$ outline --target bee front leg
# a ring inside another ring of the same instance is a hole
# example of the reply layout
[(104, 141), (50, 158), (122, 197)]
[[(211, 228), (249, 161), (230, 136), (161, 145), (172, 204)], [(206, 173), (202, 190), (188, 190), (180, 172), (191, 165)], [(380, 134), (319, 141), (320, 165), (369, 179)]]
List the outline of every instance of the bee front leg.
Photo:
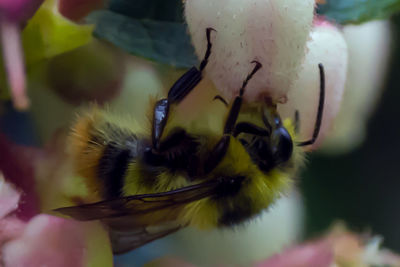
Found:
[(236, 122), (239, 115), (243, 100), (243, 96), (248, 82), (258, 70), (262, 67), (261, 63), (257, 62), (258, 61), (253, 61), (256, 65), (252, 71), (246, 78), (243, 83), (239, 91), (239, 94), (234, 100), (225, 123), (223, 136), (214, 147), (211, 152), (208, 159), (205, 163), (204, 169), (206, 174), (211, 172), (221, 161), (225, 155), (228, 149), (230, 141), (231, 136), (234, 136)]
[(160, 146), (160, 140), (161, 138), (168, 119), (169, 110), (171, 105), (177, 104), (183, 100), (194, 88), (202, 79), (202, 70), (206, 67), (211, 51), (212, 44), (210, 38), (211, 31), (215, 29), (209, 28), (206, 29), (207, 45), (207, 49), (204, 58), (201, 63), (199, 69), (193, 67), (180, 77), (169, 90), (167, 98), (159, 100), (155, 105), (154, 110), (153, 116), (152, 135), (152, 145), (155, 150), (159, 150)]

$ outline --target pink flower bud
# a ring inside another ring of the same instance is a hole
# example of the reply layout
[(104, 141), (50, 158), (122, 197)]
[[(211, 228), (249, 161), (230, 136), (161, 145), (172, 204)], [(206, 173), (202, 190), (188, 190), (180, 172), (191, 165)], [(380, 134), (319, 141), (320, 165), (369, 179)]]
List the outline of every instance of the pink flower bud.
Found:
[(44, 0), (0, 0), (0, 16), (4, 18), (4, 16), (7, 20), (15, 22), (23, 22), (29, 19), (36, 11), (39, 7), (43, 1)]
[(231, 98), (237, 94), (243, 80), (253, 67), (250, 61), (257, 60), (264, 66), (249, 83), (244, 98), (250, 101), (258, 101), (262, 95), (268, 95), (276, 101), (286, 96), (291, 84), (297, 77), (305, 52), (305, 46), (311, 27), (315, 0), (249, 0), (245, 1), (231, 0), (208, 1), (204, 0), (186, 0), (185, 9), (186, 19), (195, 49), (199, 59), (203, 58), (206, 48), (206, 28), (210, 27), (216, 30), (212, 35), (212, 49), (209, 64), (206, 69), (209, 76), (213, 81), (219, 91), (227, 98)]
[(112, 256), (108, 239), (107, 234), (98, 222), (78, 222), (48, 215), (38, 215), (28, 222), (19, 237), (13, 240), (6, 242), (2, 249), (2, 259), (5, 266), (30, 266), (34, 267), (45, 266), (53, 266), (64, 267), (74, 266), (78, 267), (91, 266), (112, 266)]
[(334, 262), (334, 255), (332, 247), (328, 242), (322, 241), (317, 241), (319, 242), (310, 243), (299, 246), (289, 249), (266, 260), (258, 263), (253, 266), (258, 267), (287, 267), (291, 266), (302, 267), (316, 266), (321, 267), (330, 267)]
[(365, 140), (367, 123), (370, 116), (376, 107), (382, 93), (384, 77), (388, 66), (388, 61), (390, 53), (391, 37), (390, 25), (388, 21), (374, 21), (365, 24), (345, 26), (343, 30), (343, 34), (349, 48), (349, 59), (348, 76), (342, 104), (338, 115), (334, 122), (334, 127), (327, 137), (322, 147), (326, 153), (345, 153), (357, 147)]
[(11, 212), (17, 209), (19, 200), (20, 199), (20, 195), (13, 186), (5, 181), (2, 173), (0, 171), (0, 219), (7, 215)]

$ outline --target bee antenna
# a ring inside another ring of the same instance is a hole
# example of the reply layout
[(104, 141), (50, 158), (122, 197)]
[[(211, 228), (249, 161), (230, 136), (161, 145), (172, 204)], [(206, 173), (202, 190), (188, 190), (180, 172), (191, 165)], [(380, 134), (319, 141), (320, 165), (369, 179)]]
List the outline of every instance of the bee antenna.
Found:
[(254, 63), (256, 64), (254, 68), (251, 73), (249, 73), (245, 80), (244, 79), (241, 89), (240, 87), (239, 96), (241, 97), (243, 96), (245, 88), (246, 87), (248, 82), (252, 77), (262, 66), (263, 65), (259, 62), (255, 60), (250, 63)]
[(316, 120), (313, 134), (311, 139), (310, 140), (298, 143), (297, 146), (305, 146), (314, 144), (319, 134), (322, 122), (322, 118), (324, 106), (325, 98), (325, 76), (324, 67), (322, 63), (321, 63), (317, 66), (319, 67), (320, 79), (320, 93), (319, 102)]

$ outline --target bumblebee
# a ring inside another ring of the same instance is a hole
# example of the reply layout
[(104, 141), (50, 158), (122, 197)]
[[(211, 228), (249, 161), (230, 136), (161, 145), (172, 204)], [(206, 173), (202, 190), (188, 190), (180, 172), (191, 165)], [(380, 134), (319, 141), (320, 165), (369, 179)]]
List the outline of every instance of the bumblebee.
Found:
[(207, 49), (199, 68), (193, 67), (178, 79), (168, 92), (167, 98), (157, 101), (154, 105), (150, 135), (143, 126), (136, 123), (122, 123), (110, 114), (98, 108), (94, 108), (79, 118), (74, 127), (70, 140), (70, 146), (77, 174), (83, 177), (91, 193), (96, 196), (96, 201), (89, 203), (85, 202), (75, 206), (59, 208), (55, 210), (78, 220), (101, 220), (109, 231), (114, 253), (123, 253), (188, 226), (193, 226), (203, 229), (234, 226), (249, 220), (270, 206), (291, 185), (291, 178), (302, 164), (304, 151), (301, 147), (313, 144), (318, 135), (321, 123), (324, 99), (324, 74), (323, 65), (319, 65), (321, 87), (319, 106), (314, 133), (310, 140), (297, 143), (295, 130), (299, 117), (297, 113), (294, 121), (290, 119), (282, 120), (277, 112), (276, 105), (269, 101), (255, 105), (243, 105), (243, 98), (247, 84), (262, 66), (259, 62), (253, 61), (254, 66), (247, 76), (232, 103), (228, 104), (221, 96), (214, 97), (227, 105), (228, 111), (224, 121), (223, 131), (219, 133), (206, 129), (186, 128), (178, 126), (167, 127), (171, 122), (170, 116), (174, 109), (202, 79), (203, 71), (211, 54), (212, 45), (210, 35), (213, 29), (206, 29)]

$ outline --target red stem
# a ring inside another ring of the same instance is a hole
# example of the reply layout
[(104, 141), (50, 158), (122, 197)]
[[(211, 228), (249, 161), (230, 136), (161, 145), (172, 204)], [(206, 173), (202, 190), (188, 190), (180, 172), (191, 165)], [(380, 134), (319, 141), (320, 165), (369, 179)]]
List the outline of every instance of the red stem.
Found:
[(10, 86), (15, 108), (19, 110), (26, 110), (29, 106), (29, 100), (26, 94), (26, 78), (24, 61), (23, 50), (21, 40), (21, 33), (20, 28), (18, 23), (10, 21), (3, 17), (0, 20), (0, 26), (1, 38), (3, 53), (4, 63), (7, 74), (9, 86)]

